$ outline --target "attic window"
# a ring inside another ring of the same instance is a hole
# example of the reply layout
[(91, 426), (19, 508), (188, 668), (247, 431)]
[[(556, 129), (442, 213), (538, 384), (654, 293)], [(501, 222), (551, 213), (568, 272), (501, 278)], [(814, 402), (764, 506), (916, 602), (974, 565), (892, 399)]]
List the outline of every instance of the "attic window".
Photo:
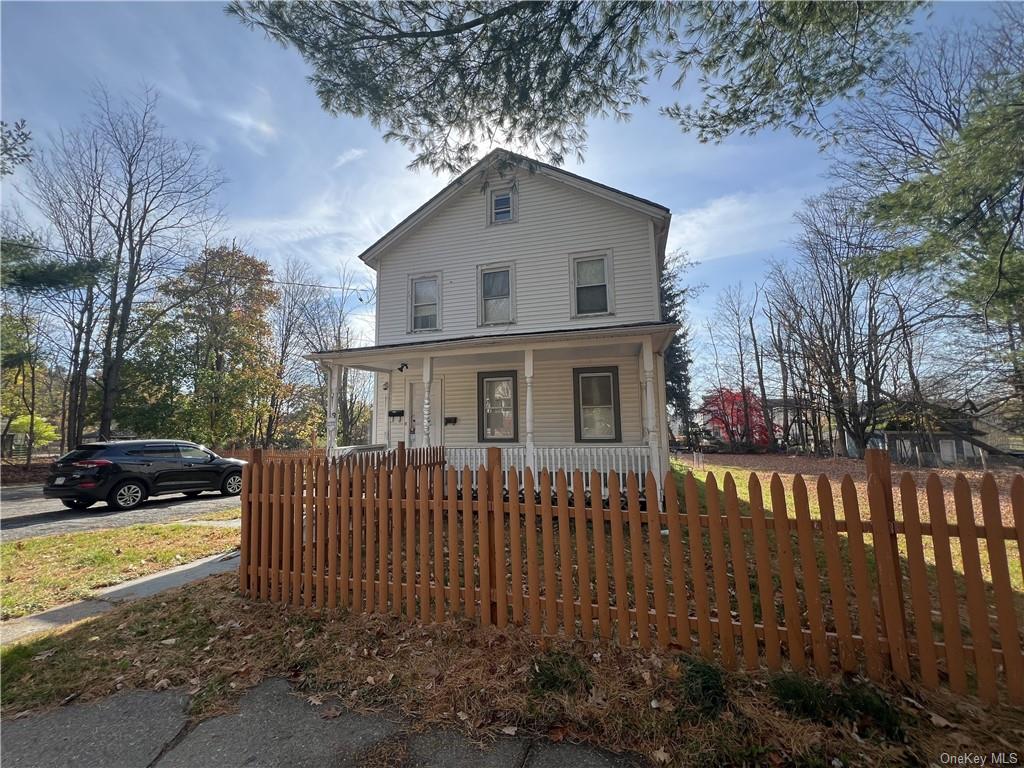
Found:
[(495, 224), (514, 222), (514, 194), (512, 189), (494, 190), (491, 195), (490, 223)]

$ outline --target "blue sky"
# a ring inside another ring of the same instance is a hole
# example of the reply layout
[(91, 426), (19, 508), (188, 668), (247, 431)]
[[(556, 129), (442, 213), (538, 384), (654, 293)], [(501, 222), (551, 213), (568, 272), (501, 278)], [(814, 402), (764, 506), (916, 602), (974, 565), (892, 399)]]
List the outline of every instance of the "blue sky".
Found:
[[(160, 116), (172, 135), (198, 143), (229, 180), (221, 193), (229, 230), (255, 253), (278, 264), (290, 253), (308, 258), (326, 282), (332, 281), (343, 264), (359, 270), (355, 255), (443, 186), (449, 179), (406, 169), (412, 155), (398, 144), (387, 144), (367, 121), (324, 114), (306, 77), (309, 70), (298, 54), (264, 38), (224, 14), (220, 3), (1, 3), (2, 81), (0, 104), (4, 120), (26, 119), (37, 138), (76, 125), (88, 106), (90, 88), (100, 82), (114, 94), (133, 92), (148, 84), (161, 94)], [(828, 164), (813, 142), (783, 132), (731, 138), (721, 145), (702, 145), (657, 114), (657, 106), (677, 98), (667, 83), (654, 83), (649, 90), (651, 105), (637, 110), (631, 122), (593, 121), (585, 163), (567, 163), (568, 169), (669, 206), (674, 215), (669, 245), (687, 250), (701, 264), (691, 274), (692, 282), (708, 285), (693, 307), (694, 320), (701, 325), (722, 286), (741, 280), (750, 286), (762, 278), (766, 258), (786, 258), (794, 231), (793, 216), (802, 199), (826, 189)], [(985, 4), (937, 5), (928, 24), (945, 24), (987, 12)]]

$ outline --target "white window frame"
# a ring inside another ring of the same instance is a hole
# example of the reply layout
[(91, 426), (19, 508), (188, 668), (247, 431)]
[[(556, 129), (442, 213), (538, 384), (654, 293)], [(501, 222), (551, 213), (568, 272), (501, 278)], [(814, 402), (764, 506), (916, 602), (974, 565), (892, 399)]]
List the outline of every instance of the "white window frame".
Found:
[[(478, 326), (482, 327), (493, 326), (504, 326), (516, 323), (516, 278), (514, 262), (479, 265), (477, 272)], [(484, 311), (483, 279), (486, 272), (509, 271), (509, 319), (505, 321), (486, 321)]]
[[(518, 222), (518, 209), (517, 190), (515, 185), (504, 185), (499, 187), (490, 189), (487, 198), (487, 221), (489, 226), (500, 226)], [(494, 217), (494, 205), (496, 197), (505, 195), (508, 195), (510, 200), (510, 218), (507, 220), (496, 220)]]
[[(428, 333), (440, 331), (442, 327), (442, 273), (426, 273), (410, 275), (408, 283), (408, 325), (409, 333)], [(415, 328), (415, 322), (414, 287), (416, 282), (431, 279), (435, 281), (437, 288), (437, 310), (436, 314), (437, 320), (434, 328)]]
[[(614, 313), (613, 259), (611, 250), (597, 250), (569, 254), (570, 303), (572, 318), (583, 318), (607, 316)], [(595, 260), (601, 257), (604, 261), (606, 294), (607, 298), (607, 309), (602, 312), (590, 312), (580, 313), (577, 308), (576, 264), (581, 261)]]

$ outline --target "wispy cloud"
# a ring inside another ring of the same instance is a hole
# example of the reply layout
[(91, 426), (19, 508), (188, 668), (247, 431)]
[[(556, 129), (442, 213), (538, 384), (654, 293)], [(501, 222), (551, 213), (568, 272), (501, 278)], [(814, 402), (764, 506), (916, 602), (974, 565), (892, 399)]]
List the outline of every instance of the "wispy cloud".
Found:
[(702, 262), (760, 252), (769, 252), (784, 245), (796, 229), (793, 216), (809, 190), (785, 188), (747, 193), (728, 194), (714, 198), (701, 206), (676, 214), (673, 218), (668, 249), (684, 249), (692, 259)]
[(236, 138), (256, 154), (266, 155), (267, 144), (276, 140), (278, 132), (273, 120), (273, 102), (269, 91), (262, 87), (257, 87), (252, 97), (243, 105), (225, 108), (220, 113), (220, 117), (236, 130)]
[(363, 148), (351, 148), (341, 153), (336, 159), (333, 168), (337, 169), (342, 167), (361, 158), (367, 154), (367, 150)]

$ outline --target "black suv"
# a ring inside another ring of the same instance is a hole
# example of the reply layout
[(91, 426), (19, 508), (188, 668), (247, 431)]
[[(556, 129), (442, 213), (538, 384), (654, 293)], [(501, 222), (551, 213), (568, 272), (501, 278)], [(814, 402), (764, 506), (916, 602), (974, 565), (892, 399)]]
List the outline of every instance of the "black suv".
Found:
[(241, 490), (243, 461), (220, 457), (203, 447), (190, 442), (171, 440), (128, 440), (112, 442), (98, 442), (82, 444), (55, 462), (43, 489), (44, 497), (59, 498), (65, 506), (74, 509), (86, 509), (102, 499), (115, 509), (132, 509), (150, 496), (173, 493), (183, 493), (187, 496), (197, 496), (203, 491), (218, 490), (224, 495), (238, 495)]

